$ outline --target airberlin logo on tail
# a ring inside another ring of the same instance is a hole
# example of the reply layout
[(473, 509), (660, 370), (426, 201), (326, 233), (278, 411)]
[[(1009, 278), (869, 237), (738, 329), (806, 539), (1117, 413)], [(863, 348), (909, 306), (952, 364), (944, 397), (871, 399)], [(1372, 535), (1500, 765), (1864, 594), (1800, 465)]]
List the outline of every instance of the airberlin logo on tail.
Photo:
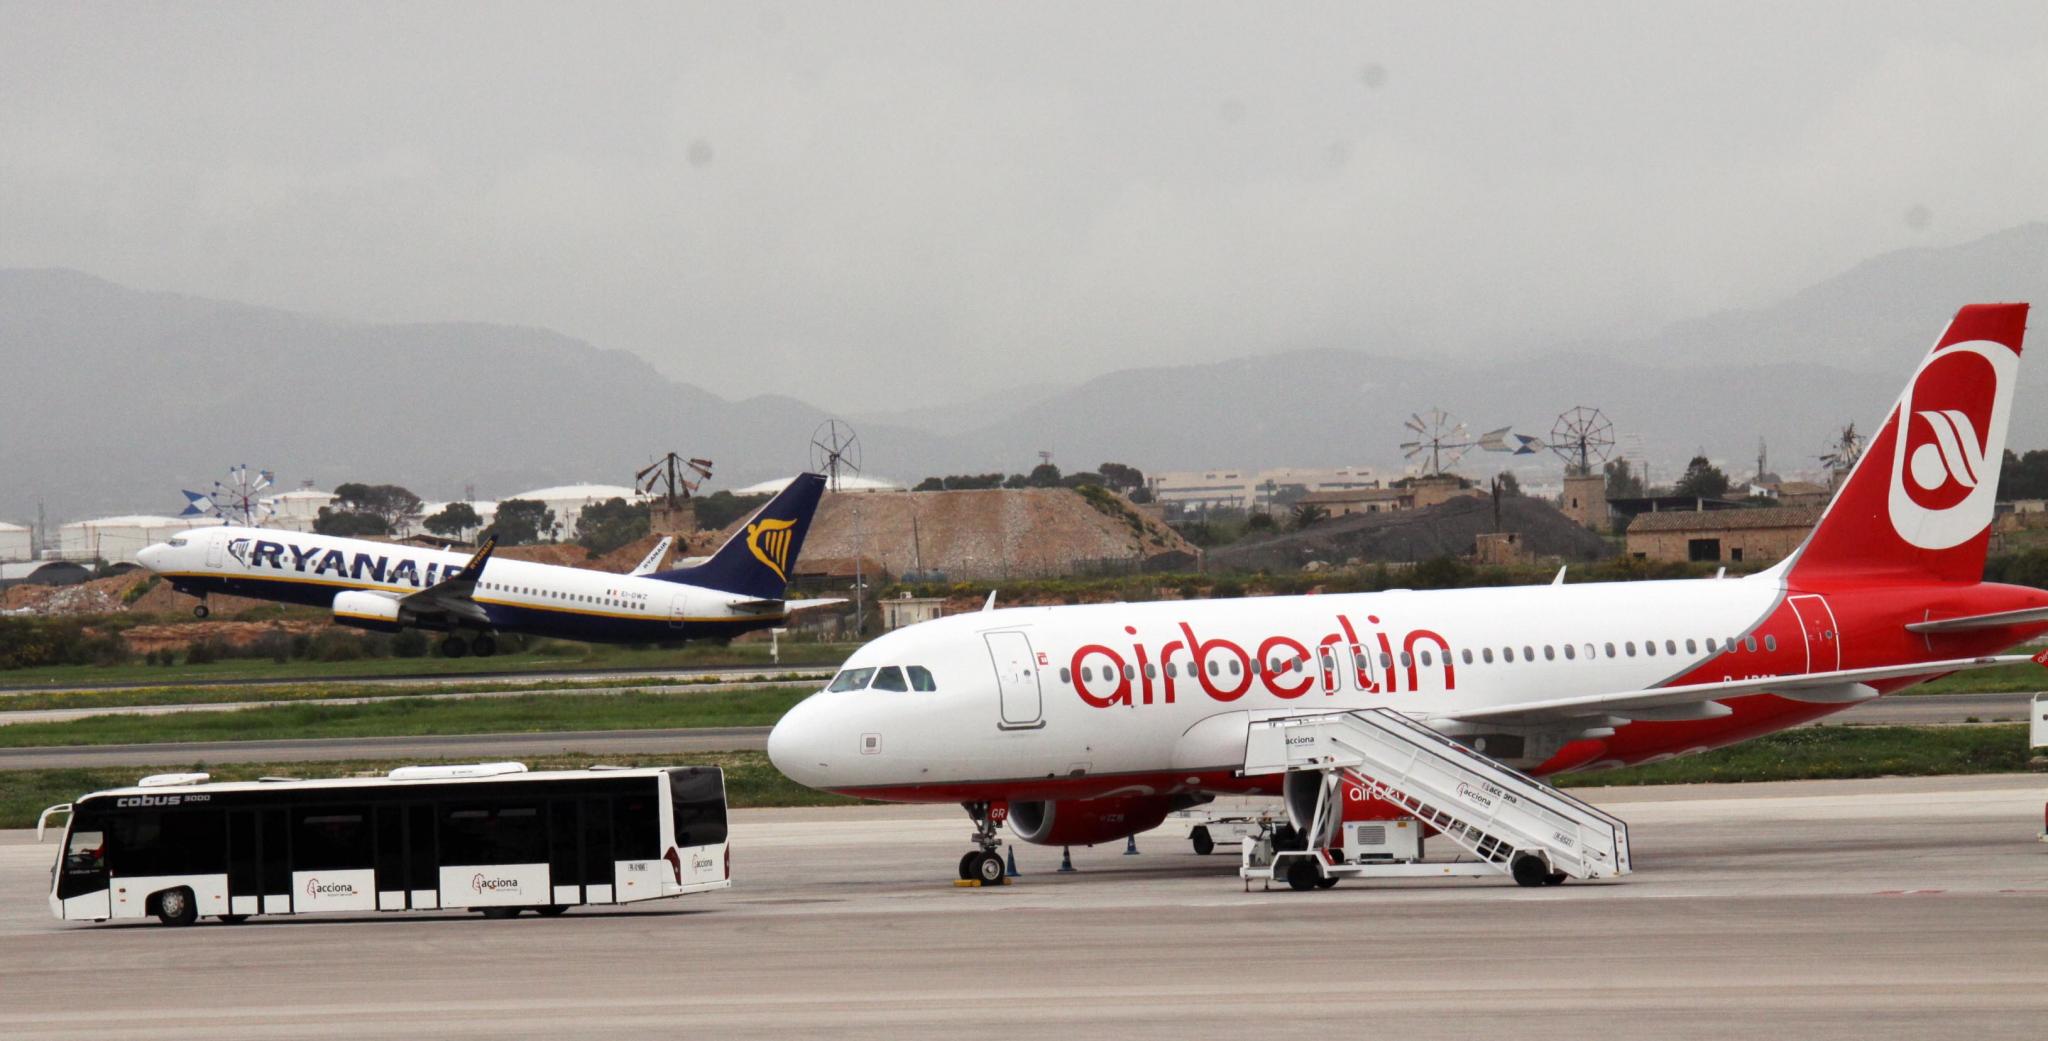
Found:
[(795, 520), (765, 519), (748, 525), (746, 545), (755, 557), (775, 572), (780, 579), (787, 580), (786, 570)]
[(1954, 344), (1931, 355), (1900, 402), (1888, 501), (1890, 519), (1899, 536), (1914, 547), (1935, 551), (1955, 547), (1982, 532), (1993, 517), (1999, 449), (2004, 445), (2012, 382), (2018, 359), (2013, 350), (1989, 340)]

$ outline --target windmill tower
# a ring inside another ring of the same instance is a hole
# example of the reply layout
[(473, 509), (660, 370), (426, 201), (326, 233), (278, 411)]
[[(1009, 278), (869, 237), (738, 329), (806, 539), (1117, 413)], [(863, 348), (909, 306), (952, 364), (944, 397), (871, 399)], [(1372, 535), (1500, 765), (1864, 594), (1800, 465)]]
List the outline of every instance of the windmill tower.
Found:
[(649, 503), (650, 531), (686, 537), (697, 530), (695, 504), (692, 496), (712, 474), (713, 462), (707, 459), (682, 457), (672, 451), (635, 474), (635, 487), (644, 494), (659, 496)]
[(1604, 531), (1610, 526), (1605, 474), (1599, 467), (1612, 453), (1615, 443), (1613, 425), (1599, 409), (1581, 405), (1559, 414), (1547, 443), (1549, 448), (1566, 463), (1562, 509), (1566, 515), (1591, 530)]

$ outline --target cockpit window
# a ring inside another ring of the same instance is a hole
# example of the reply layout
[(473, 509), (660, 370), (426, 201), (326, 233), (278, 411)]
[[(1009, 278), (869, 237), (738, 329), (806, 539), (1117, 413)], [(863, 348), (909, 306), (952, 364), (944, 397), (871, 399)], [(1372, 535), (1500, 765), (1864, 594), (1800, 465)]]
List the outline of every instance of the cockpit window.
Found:
[(888, 666), (878, 670), (871, 684), (871, 689), (894, 692), (907, 692), (909, 688), (901, 669), (895, 666)]
[(877, 670), (873, 668), (844, 669), (836, 676), (827, 688), (827, 692), (847, 692), (865, 689)]
[(188, 544), (188, 540), (184, 537), (173, 537), (168, 540), (167, 544), (172, 548), (183, 547)]
[(906, 668), (912, 690), (920, 692), (933, 692), (937, 690), (934, 678), (929, 670), (922, 666), (913, 665)]

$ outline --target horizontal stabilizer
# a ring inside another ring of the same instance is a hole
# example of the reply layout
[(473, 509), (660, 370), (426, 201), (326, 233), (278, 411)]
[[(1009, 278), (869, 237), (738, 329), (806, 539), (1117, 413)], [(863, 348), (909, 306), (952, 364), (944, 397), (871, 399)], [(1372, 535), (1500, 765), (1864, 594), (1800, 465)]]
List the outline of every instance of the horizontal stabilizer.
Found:
[(2023, 609), (1946, 619), (1936, 619), (1907, 624), (1905, 628), (1910, 632), (1921, 633), (1934, 633), (1968, 631), (2006, 627), (2048, 621), (2048, 607)]

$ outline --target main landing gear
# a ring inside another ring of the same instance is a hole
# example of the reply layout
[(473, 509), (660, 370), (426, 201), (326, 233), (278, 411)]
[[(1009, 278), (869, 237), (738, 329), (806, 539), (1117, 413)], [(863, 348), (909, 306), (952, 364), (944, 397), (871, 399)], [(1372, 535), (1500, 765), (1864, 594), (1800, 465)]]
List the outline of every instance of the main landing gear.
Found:
[(206, 600), (202, 597), (199, 602), (193, 607), (192, 612), (195, 617), (201, 619), (209, 618), (211, 612)]
[(962, 855), (959, 864), (959, 876), (961, 880), (976, 881), (983, 885), (1001, 885), (1005, 876), (1005, 862), (1000, 851), (1001, 841), (996, 835), (1001, 822), (992, 812), (988, 802), (970, 802), (962, 804), (974, 821), (976, 830), (970, 837), (978, 848)]
[(442, 656), (450, 658), (461, 658), (473, 652), (480, 657), (488, 657), (494, 655), (497, 649), (494, 637), (489, 633), (479, 633), (467, 638), (460, 632), (451, 634), (441, 642), (439, 649)]

